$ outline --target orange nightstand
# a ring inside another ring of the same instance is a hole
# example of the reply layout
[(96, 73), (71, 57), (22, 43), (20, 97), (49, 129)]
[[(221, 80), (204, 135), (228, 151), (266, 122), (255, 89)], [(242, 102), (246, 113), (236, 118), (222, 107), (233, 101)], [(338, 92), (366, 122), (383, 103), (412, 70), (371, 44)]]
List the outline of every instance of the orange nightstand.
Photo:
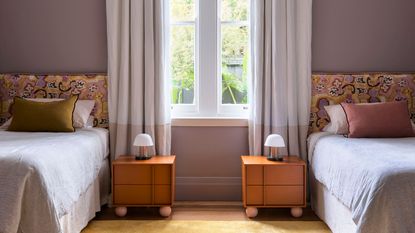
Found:
[(306, 206), (306, 162), (295, 156), (284, 157), (284, 161), (280, 162), (268, 161), (266, 157), (262, 156), (241, 156), (242, 162), (242, 182), (243, 204), (246, 209), (247, 217), (255, 217), (257, 214), (257, 208), (291, 208), (291, 212), (294, 217), (298, 217), (302, 216), (302, 208)]
[(127, 207), (132, 206), (138, 207), (143, 206), (149, 207), (154, 206), (160, 207), (160, 214), (166, 217), (170, 215), (171, 211), (171, 207), (174, 201), (175, 191), (175, 156), (155, 156), (148, 160), (135, 160), (134, 156), (121, 156), (112, 163), (112, 204), (116, 207), (115, 211), (118, 216), (124, 216), (127, 212)]

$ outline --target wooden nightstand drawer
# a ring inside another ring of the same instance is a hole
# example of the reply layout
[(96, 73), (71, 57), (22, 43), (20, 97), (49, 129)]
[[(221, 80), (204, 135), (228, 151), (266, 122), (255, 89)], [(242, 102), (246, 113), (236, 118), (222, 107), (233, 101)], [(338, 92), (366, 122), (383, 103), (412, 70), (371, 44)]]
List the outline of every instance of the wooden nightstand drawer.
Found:
[(114, 166), (114, 184), (118, 185), (119, 184), (151, 184), (152, 182), (152, 170), (151, 165), (142, 165), (138, 166), (131, 164), (122, 164)]
[(262, 205), (264, 204), (263, 195), (263, 186), (247, 186), (246, 189), (246, 204), (249, 205)]
[(279, 205), (283, 206), (298, 205), (303, 205), (304, 203), (304, 187), (302, 186), (265, 186), (265, 205)]
[(305, 192), (306, 182), (306, 162), (297, 156), (285, 156), (282, 161), (270, 161), (264, 156), (241, 156), (242, 164), (242, 192), (243, 204), (246, 209), (246, 213), (248, 217), (255, 217), (258, 212), (258, 208), (291, 208), (291, 212), (294, 217), (298, 217), (302, 215), (302, 208), (306, 207)]
[(171, 186), (169, 185), (156, 185), (154, 186), (155, 190), (154, 199), (154, 204), (158, 204), (169, 205), (171, 204)]
[(168, 165), (155, 165), (154, 168), (154, 177), (155, 175), (154, 183), (157, 184), (163, 184), (167, 185), (171, 184), (171, 170), (172, 166)]
[(147, 160), (136, 160), (134, 156), (120, 156), (112, 162), (112, 202), (115, 207), (115, 213), (119, 216), (124, 216), (127, 212), (127, 207), (132, 206), (137, 207), (141, 206), (150, 207), (160, 207), (160, 214), (165, 217), (169, 216), (171, 212), (171, 207), (174, 203), (175, 187), (175, 155), (170, 156), (154, 156)]
[(152, 199), (152, 189), (151, 185), (114, 185), (114, 204), (118, 205), (122, 204), (141, 205), (151, 205)]
[(284, 166), (263, 166), (265, 167), (264, 176), (264, 185), (304, 185), (304, 166), (294, 165), (288, 165)]
[(247, 185), (263, 185), (263, 166), (254, 165), (250, 165), (246, 167), (246, 179)]

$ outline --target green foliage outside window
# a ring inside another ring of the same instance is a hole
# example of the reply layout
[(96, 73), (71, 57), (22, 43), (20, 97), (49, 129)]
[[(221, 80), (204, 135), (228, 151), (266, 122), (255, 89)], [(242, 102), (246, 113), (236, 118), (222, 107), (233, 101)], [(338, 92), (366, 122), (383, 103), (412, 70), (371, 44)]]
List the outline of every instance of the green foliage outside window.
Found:
[[(236, 25), (232, 24), (222, 24), (221, 30), (222, 62), (222, 103), (227, 104), (247, 104), (247, 90), (248, 32), (247, 26)], [(194, 89), (194, 77), (195, 73), (194, 66), (194, 48), (195, 40), (194, 36), (195, 30), (194, 25), (172, 25), (171, 32), (171, 50), (172, 102), (174, 104), (188, 104), (193, 103)], [(221, 17), (223, 21), (247, 21), (247, 0), (222, 0)], [(179, 21), (194, 20), (194, 0), (171, 0), (171, 10), (172, 20), (176, 22)]]

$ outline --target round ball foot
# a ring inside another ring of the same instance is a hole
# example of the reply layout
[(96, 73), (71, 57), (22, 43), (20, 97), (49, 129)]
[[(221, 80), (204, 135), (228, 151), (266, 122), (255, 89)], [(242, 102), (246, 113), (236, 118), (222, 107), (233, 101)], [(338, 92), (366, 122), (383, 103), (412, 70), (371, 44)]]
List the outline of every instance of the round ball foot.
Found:
[(302, 216), (303, 212), (302, 208), (298, 207), (293, 207), (295, 208), (291, 208), (291, 214), (292, 216), (297, 218)]
[(124, 217), (127, 213), (127, 207), (116, 207), (115, 210), (115, 214), (120, 217)]
[(255, 207), (247, 207), (245, 211), (247, 216), (247, 217), (252, 218), (256, 217), (258, 213), (258, 209)]
[(164, 206), (159, 208), (159, 212), (162, 217), (169, 217), (171, 213), (171, 207), (169, 206)]

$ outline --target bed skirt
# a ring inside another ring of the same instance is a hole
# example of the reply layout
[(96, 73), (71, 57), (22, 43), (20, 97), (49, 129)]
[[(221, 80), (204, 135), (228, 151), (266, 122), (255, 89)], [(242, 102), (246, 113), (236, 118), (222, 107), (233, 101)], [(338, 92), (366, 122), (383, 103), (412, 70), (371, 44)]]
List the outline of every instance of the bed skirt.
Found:
[(333, 233), (352, 233), (357, 231), (357, 227), (352, 218), (352, 214), (350, 210), (345, 206), (333, 195), (329, 192), (325, 186), (315, 179), (314, 175), (310, 168), (310, 178), (311, 200), (311, 206), (317, 216), (327, 224)]
[(89, 224), (87, 223), (94, 218), (96, 213), (101, 210), (101, 206), (108, 203), (110, 191), (110, 177), (109, 160), (105, 159), (102, 163), (100, 171), (98, 176), (85, 192), (73, 206), (69, 213), (61, 217), (59, 220), (61, 227), (63, 233), (78, 233)]

